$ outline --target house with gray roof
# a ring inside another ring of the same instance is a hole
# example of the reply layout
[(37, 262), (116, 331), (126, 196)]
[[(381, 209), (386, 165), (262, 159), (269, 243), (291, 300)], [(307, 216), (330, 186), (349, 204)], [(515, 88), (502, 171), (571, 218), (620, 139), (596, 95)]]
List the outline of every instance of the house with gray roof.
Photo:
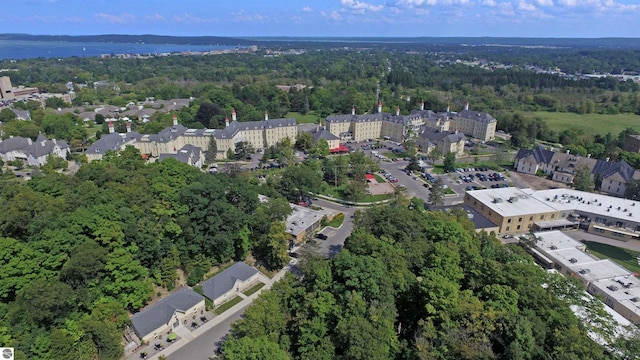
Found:
[(13, 111), (16, 116), (18, 120), (31, 120), (31, 114), (29, 110), (23, 110), (12, 108), (11, 110)]
[(340, 144), (340, 139), (325, 128), (315, 128), (311, 133), (313, 141), (315, 145), (320, 139), (324, 139), (328, 144), (330, 150), (339, 148)]
[(160, 335), (164, 335), (180, 327), (189, 325), (196, 316), (201, 316), (205, 310), (205, 298), (188, 287), (182, 287), (168, 296), (142, 310), (131, 317), (131, 323), (136, 334), (143, 342), (149, 342)]
[(163, 153), (159, 155), (158, 161), (161, 162), (166, 159), (173, 158), (180, 162), (199, 168), (203, 166), (204, 160), (204, 154), (199, 147), (187, 144), (180, 149), (175, 153)]
[(515, 159), (515, 168), (517, 172), (534, 175), (539, 171), (550, 176), (553, 180), (568, 184), (572, 184), (578, 169), (585, 167), (589, 172), (591, 177), (599, 186), (597, 190), (610, 195), (619, 196), (624, 196), (627, 184), (631, 182), (640, 180), (640, 172), (624, 161), (613, 162), (608, 160), (593, 159), (590, 155), (584, 156), (572, 154), (568, 151), (564, 152), (557, 152), (546, 149), (541, 144), (532, 149), (519, 149)]
[(141, 135), (136, 132), (130, 132), (126, 133), (111, 133), (102, 135), (102, 137), (88, 148), (85, 153), (89, 162), (99, 160), (109, 151), (113, 151), (118, 152), (124, 149), (128, 144), (134, 146), (136, 142), (140, 139)]
[(242, 262), (237, 262), (220, 273), (202, 283), (203, 294), (213, 302), (215, 307), (234, 298), (237, 294), (250, 287), (258, 283), (264, 275), (254, 268)]
[(5, 140), (0, 142), (0, 157), (5, 161), (10, 161), (21, 160), (30, 166), (34, 166), (39, 167), (45, 164), (49, 155), (56, 156), (65, 160), (70, 152), (70, 146), (63, 140), (50, 140), (40, 133), (35, 142), (30, 139), (17, 136)]
[(463, 155), (464, 151), (464, 145), (466, 141), (466, 137), (462, 132), (456, 131), (450, 131), (434, 128), (425, 127), (419, 135), (415, 143), (425, 152), (430, 152), (432, 148), (437, 148), (441, 154), (446, 154), (451, 152), (455, 153), (457, 157)]

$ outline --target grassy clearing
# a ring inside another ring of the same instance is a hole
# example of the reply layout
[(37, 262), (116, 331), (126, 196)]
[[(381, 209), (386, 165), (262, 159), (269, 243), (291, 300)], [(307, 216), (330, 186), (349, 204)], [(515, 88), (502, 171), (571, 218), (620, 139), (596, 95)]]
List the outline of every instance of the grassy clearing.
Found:
[(246, 294), (244, 295), (249, 296), (255, 293), (263, 287), (266, 285), (260, 281), (259, 283), (244, 291), (243, 294)]
[(616, 136), (623, 130), (630, 127), (634, 127), (640, 129), (640, 116), (633, 114), (602, 115), (598, 114), (587, 114), (581, 115), (573, 113), (549, 112), (533, 112), (528, 114), (534, 117), (538, 117), (544, 120), (548, 124), (549, 128), (560, 132), (564, 130), (571, 129), (581, 130), (587, 135), (593, 136), (597, 134), (604, 135), (609, 132)]
[(215, 314), (218, 315), (229, 309), (243, 300), (243, 298), (236, 296), (230, 300), (220, 305), (214, 309)]
[(624, 267), (630, 271), (640, 273), (640, 266), (638, 263), (637, 258), (640, 253), (635, 251), (609, 245), (588, 241), (583, 241), (587, 246), (588, 251), (595, 256), (602, 259), (609, 259)]
[(344, 220), (345, 217), (343, 213), (340, 213), (337, 215), (331, 220), (326, 223), (327, 226), (335, 228), (339, 228), (342, 224)]
[(311, 123), (315, 124), (318, 123), (319, 118), (315, 113), (311, 112), (305, 115), (302, 114), (298, 112), (288, 112), (285, 117), (288, 118), (295, 118), (298, 123), (301, 124), (307, 123)]

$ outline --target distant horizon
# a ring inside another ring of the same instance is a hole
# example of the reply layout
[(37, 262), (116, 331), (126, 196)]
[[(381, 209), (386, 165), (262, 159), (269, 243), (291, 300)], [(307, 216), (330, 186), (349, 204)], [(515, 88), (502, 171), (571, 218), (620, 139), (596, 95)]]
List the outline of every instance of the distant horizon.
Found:
[(640, 39), (640, 35), (636, 36), (607, 36), (593, 37), (573, 36), (569, 37), (551, 36), (443, 36), (434, 36), (430, 35), (420, 36), (386, 36), (388, 35), (374, 36), (335, 35), (331, 36), (307, 35), (208, 35), (178, 35), (155, 33), (107, 33), (85, 34), (47, 34), (29, 33), (7, 32), (5, 33), (0, 33), (0, 37), (8, 35), (16, 35), (40, 37), (85, 37), (108, 36), (151, 36), (181, 38), (207, 38), (211, 37), (216, 38), (240, 39), (279, 38), (302, 39), (399, 39), (444, 38), (458, 38), (481, 39), (486, 38), (509, 39)]
[(4, 8), (0, 23), (0, 33), (47, 34), (63, 32), (70, 35), (121, 34), (172, 34), (169, 36), (213, 36), (241, 38), (259, 36), (279, 37), (283, 36), (320, 37), (493, 37), (542, 38), (633, 38), (640, 34), (640, 4), (635, 0), (295, 0), (254, 1), (250, 0), (218, 1), (194, 0), (179, 2), (172, 0), (155, 0), (151, 2), (133, 2), (121, 0), (32, 0), (14, 2)]

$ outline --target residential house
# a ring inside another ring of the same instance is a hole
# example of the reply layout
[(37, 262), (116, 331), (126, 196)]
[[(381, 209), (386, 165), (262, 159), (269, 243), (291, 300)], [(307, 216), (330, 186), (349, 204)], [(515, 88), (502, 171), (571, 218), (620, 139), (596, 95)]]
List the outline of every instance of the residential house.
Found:
[(589, 154), (586, 157), (572, 154), (568, 151), (564, 152), (556, 152), (546, 149), (541, 144), (532, 149), (519, 149), (515, 159), (515, 167), (516, 171), (527, 174), (536, 174), (540, 172), (551, 176), (553, 180), (568, 184), (572, 184), (578, 169), (585, 168), (589, 171), (591, 177), (598, 186), (597, 190), (610, 195), (623, 196), (628, 183), (635, 180), (640, 180), (640, 172), (633, 168), (624, 161), (611, 162), (607, 159), (603, 160), (593, 159)]
[(162, 162), (164, 160), (169, 158), (173, 158), (183, 163), (196, 167), (200, 168), (204, 163), (204, 155), (200, 148), (189, 144), (184, 146), (175, 153), (161, 153), (159, 156), (158, 161)]
[(10, 161), (21, 160), (30, 166), (34, 166), (39, 167), (45, 164), (49, 155), (65, 159), (70, 152), (69, 145), (63, 140), (50, 140), (40, 133), (35, 142), (30, 139), (17, 136), (5, 140), (0, 142), (0, 157), (5, 161)]
[(186, 326), (196, 317), (204, 313), (205, 309), (205, 298), (188, 287), (183, 287), (166, 297), (135, 314), (131, 318), (131, 322), (136, 335), (144, 342), (150, 342), (155, 338), (159, 336), (164, 335), (182, 326)]
[(220, 273), (202, 283), (203, 294), (213, 302), (214, 306), (218, 306), (234, 298), (239, 293), (260, 282), (263, 275), (256, 269), (242, 262), (237, 262)]
[(466, 141), (466, 137), (462, 132), (454, 131), (448, 131), (440, 129), (425, 127), (419, 135), (416, 141), (417, 145), (423, 150), (421, 151), (429, 152), (434, 148), (438, 149), (442, 155), (452, 152), (456, 154), (456, 157), (461, 157), (464, 153), (464, 145)]

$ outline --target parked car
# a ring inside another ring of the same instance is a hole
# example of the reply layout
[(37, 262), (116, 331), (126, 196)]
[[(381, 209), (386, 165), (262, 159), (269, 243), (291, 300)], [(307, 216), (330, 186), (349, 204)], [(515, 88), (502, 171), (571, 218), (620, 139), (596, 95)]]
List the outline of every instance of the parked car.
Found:
[(327, 240), (328, 236), (324, 234), (320, 233), (319, 233), (315, 236), (319, 239), (323, 240)]

